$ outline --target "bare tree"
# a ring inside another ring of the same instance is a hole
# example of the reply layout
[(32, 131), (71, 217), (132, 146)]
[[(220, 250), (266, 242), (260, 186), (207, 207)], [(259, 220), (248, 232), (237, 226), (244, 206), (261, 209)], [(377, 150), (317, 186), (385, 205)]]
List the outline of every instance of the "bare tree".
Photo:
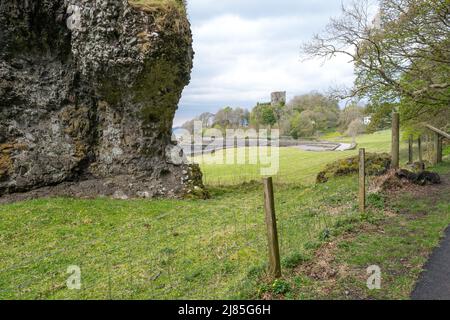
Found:
[(354, 119), (349, 125), (345, 133), (346, 136), (352, 137), (353, 143), (357, 142), (356, 141), (356, 136), (360, 134), (364, 133), (366, 128), (362, 120), (363, 119)]
[(315, 35), (311, 41), (303, 45), (303, 53), (307, 58), (316, 57), (330, 59), (337, 55), (346, 55), (355, 66), (356, 79), (354, 87), (339, 90), (339, 98), (358, 97), (369, 97), (373, 103), (400, 102), (405, 119), (409, 120), (428, 115), (435, 117), (442, 113), (447, 114), (450, 103), (450, 26), (449, 22), (450, 12), (450, 3), (446, 0), (379, 0), (378, 15), (371, 14), (374, 8), (368, 0), (361, 0), (342, 7), (342, 15), (338, 18), (331, 19), (323, 34)]
[(206, 113), (202, 113), (197, 119), (202, 122), (202, 126), (205, 128), (210, 128), (213, 124), (215, 116), (215, 115), (209, 112), (204, 112)]
[(340, 112), (339, 119), (339, 131), (344, 132), (354, 120), (358, 120), (361, 122), (363, 121), (364, 113), (364, 107), (360, 106), (356, 103), (352, 103), (347, 106)]

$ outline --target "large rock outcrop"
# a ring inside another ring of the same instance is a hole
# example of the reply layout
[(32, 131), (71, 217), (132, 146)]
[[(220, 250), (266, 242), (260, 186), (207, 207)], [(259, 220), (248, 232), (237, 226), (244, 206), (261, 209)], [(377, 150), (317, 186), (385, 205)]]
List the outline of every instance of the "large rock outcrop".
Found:
[(91, 196), (102, 195), (120, 197), (180, 196), (202, 192), (201, 174), (198, 167), (181, 164), (171, 157), (179, 152), (171, 141), (173, 119), (183, 88), (189, 83), (193, 56), (190, 26), (181, 0), (0, 0), (0, 194), (23, 192), (41, 187), (67, 184), (68, 195)]

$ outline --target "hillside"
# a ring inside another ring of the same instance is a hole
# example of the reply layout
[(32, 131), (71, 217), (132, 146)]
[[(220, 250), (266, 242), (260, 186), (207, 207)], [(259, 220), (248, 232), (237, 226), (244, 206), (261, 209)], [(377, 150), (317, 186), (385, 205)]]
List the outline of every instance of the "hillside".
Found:
[[(281, 283), (281, 289), (264, 280), (266, 257), (266, 239), (261, 184), (256, 182), (224, 187), (209, 187), (212, 196), (211, 200), (142, 200), (124, 201), (103, 199), (81, 200), (62, 198), (33, 200), (0, 206), (2, 221), (0, 225), (0, 276), (1, 298), (88, 299), (111, 299), (226, 298), (265, 297), (282, 295), (287, 298), (321, 298), (323, 284), (308, 278), (308, 273), (292, 273), (292, 269), (315, 258), (319, 249), (334, 239), (352, 240), (346, 234), (359, 235), (358, 230), (378, 230), (386, 225), (395, 229), (397, 225), (411, 224), (411, 228), (433, 227), (429, 233), (410, 233), (411, 239), (426, 243), (421, 259), (415, 260), (414, 269), (402, 278), (406, 284), (399, 292), (386, 292), (391, 296), (406, 298), (425, 258), (425, 254), (434, 246), (447, 220), (438, 220), (440, 210), (420, 220), (409, 220), (398, 214), (392, 215), (391, 205), (375, 197), (370, 199), (370, 212), (361, 216), (356, 206), (357, 179), (353, 176), (334, 179), (325, 184), (315, 185), (300, 174), (292, 174), (287, 181), (276, 185), (275, 191), (283, 269), (286, 276)], [(72, 291), (65, 288), (66, 270), (69, 265), (81, 266), (83, 281), (82, 291)], [(393, 235), (382, 240), (395, 244), (399, 250), (390, 253), (389, 259), (396, 259), (411, 253), (417, 247), (407, 246)], [(387, 143), (388, 134), (361, 137), (362, 145), (382, 150)], [(359, 242), (348, 242), (346, 254), (342, 254), (343, 264), (353, 263), (357, 257), (350, 253)], [(377, 247), (367, 246), (371, 250), (361, 263), (372, 258), (379, 262)], [(305, 162), (293, 161), (290, 168), (300, 173)], [(372, 232), (360, 234), (361, 241), (372, 241)], [(346, 285), (335, 288), (337, 297), (342, 297)], [(397, 206), (411, 202), (407, 193)], [(314, 288), (319, 285), (317, 292), (313, 290), (304, 293), (303, 285)], [(322, 153), (312, 153), (310, 160), (323, 158)], [(292, 149), (293, 156), (302, 158), (302, 151)], [(448, 164), (437, 169), (448, 174)], [(435, 205), (448, 213), (445, 203)], [(401, 285), (394, 281), (393, 286)]]

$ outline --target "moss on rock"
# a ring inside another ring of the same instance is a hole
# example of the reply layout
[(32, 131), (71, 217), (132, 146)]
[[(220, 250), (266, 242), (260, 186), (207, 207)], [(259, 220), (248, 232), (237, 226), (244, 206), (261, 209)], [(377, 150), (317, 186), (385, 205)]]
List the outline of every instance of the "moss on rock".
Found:
[(150, 13), (159, 10), (163, 10), (167, 11), (169, 7), (170, 8), (175, 8), (185, 13), (185, 1), (181, 0), (128, 0), (129, 5), (133, 7)]
[(134, 102), (142, 105), (141, 116), (144, 124), (157, 123), (163, 128), (170, 128), (175, 110), (181, 95), (181, 91), (183, 87), (180, 83), (181, 74), (180, 70), (180, 66), (167, 60), (160, 59), (155, 62), (149, 63), (146, 67), (146, 71), (142, 73), (142, 76), (136, 81)]
[[(316, 179), (317, 183), (323, 183), (327, 182), (330, 178), (335, 177), (349, 175), (353, 174), (358, 173), (359, 169), (359, 156), (354, 156), (344, 159), (338, 160), (334, 162), (327, 165), (323, 171), (318, 174)], [(389, 170), (391, 163), (391, 158), (389, 154), (385, 153), (380, 154), (374, 153), (367, 153), (366, 156), (366, 171), (368, 175), (381, 175), (385, 173)]]
[(188, 171), (189, 179), (187, 185), (187, 192), (184, 198), (191, 199), (209, 199), (210, 195), (203, 184), (203, 175), (200, 168), (199, 164), (190, 164)]
[(14, 143), (3, 143), (5, 144), (0, 144), (0, 181), (2, 181), (6, 179), (13, 168), (13, 161), (11, 157), (11, 155), (14, 151), (15, 150), (25, 150), (26, 146), (22, 144)]
[(0, 181), (2, 181), (8, 174), (8, 172), (12, 166), (12, 162), (10, 157), (9, 154), (4, 154), (0, 153)]

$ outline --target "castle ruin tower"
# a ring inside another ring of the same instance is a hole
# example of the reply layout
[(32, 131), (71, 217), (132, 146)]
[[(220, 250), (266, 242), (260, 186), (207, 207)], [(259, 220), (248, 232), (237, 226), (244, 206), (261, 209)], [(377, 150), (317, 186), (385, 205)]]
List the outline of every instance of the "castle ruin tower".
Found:
[(286, 91), (281, 91), (283, 92), (272, 92), (271, 95), (271, 105), (274, 106), (280, 104), (285, 104), (286, 102)]

